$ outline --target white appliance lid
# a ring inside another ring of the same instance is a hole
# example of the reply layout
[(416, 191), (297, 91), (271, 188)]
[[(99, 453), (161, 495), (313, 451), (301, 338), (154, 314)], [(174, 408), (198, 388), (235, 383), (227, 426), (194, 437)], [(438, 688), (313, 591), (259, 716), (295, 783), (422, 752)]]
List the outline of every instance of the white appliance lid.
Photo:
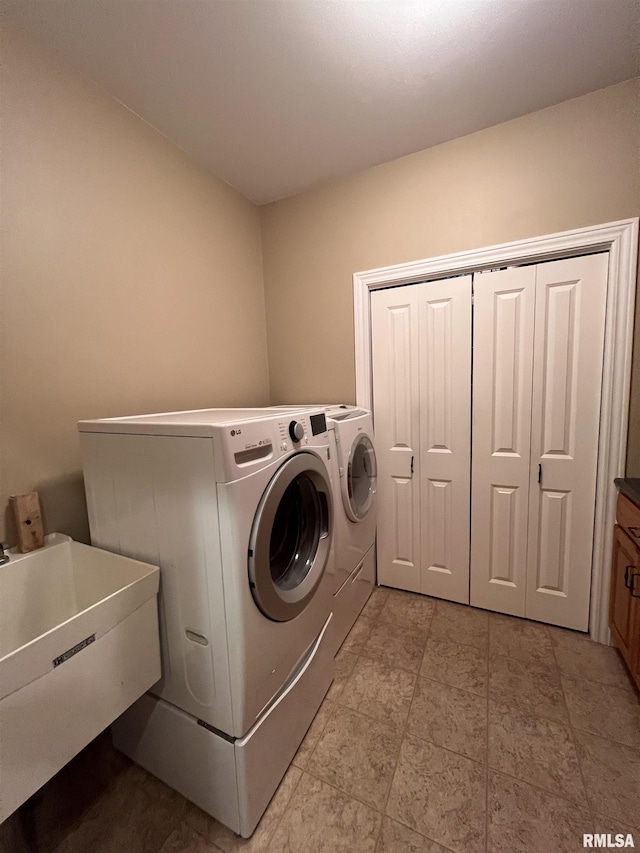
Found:
[(287, 411), (291, 413), (300, 412), (301, 408), (282, 409), (278, 412), (267, 408), (207, 409), (139, 415), (112, 418), (78, 421), (79, 432), (94, 432), (168, 434), (200, 436), (211, 436), (214, 427), (226, 424), (233, 424), (256, 420), (275, 420), (284, 416)]
[(352, 407), (338, 406), (339, 407), (326, 408), (325, 413), (327, 418), (336, 421), (343, 421), (359, 417), (361, 417), (371, 414), (368, 410), (356, 407)]
[(277, 406), (271, 407), (275, 410), (304, 410), (319, 409), (324, 410), (326, 417), (336, 421), (341, 421), (372, 414), (369, 410), (349, 404), (318, 404), (314, 405), (308, 404), (304, 404), (299, 406)]

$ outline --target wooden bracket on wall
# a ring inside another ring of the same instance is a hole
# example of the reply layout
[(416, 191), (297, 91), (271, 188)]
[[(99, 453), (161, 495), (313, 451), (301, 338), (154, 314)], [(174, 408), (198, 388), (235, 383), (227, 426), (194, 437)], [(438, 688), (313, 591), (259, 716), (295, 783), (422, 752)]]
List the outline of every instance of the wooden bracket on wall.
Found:
[(18, 538), (18, 549), (20, 553), (26, 553), (44, 547), (44, 540), (43, 527), (38, 493), (34, 491), (20, 495), (14, 495), (10, 498), (15, 518)]

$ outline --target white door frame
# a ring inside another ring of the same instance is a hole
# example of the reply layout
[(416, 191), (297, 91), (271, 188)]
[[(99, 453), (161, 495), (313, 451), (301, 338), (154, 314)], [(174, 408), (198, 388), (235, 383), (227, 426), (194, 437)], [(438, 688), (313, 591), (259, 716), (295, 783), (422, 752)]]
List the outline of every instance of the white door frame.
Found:
[(638, 217), (479, 249), (360, 272), (353, 274), (355, 348), (356, 404), (371, 410), (372, 399), (370, 292), (379, 288), (419, 282), (504, 266), (562, 258), (598, 251), (609, 251), (609, 271), (605, 331), (602, 397), (600, 420), (590, 614), (590, 634), (593, 640), (606, 644), (610, 641), (608, 611), (612, 545), (616, 498), (614, 478), (624, 476), (628, 422), (638, 244)]

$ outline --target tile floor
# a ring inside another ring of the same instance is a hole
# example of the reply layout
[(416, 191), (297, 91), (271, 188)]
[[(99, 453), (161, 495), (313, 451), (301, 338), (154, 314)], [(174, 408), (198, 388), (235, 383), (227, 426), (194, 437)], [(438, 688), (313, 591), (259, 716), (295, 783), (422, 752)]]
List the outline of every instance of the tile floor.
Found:
[(640, 703), (617, 653), (572, 632), (400, 592), (376, 589), (337, 657), (336, 678), (293, 763), (251, 840), (240, 839), (141, 769), (129, 766), (56, 849), (56, 853), (277, 853), (467, 853), (562, 853), (583, 850), (582, 833), (633, 833), (636, 847), (640, 846)]

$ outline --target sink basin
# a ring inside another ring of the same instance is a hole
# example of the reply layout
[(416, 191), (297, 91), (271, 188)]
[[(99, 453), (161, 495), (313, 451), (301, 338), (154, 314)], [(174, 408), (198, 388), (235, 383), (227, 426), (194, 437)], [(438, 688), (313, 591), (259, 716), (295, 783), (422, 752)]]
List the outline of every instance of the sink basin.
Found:
[(157, 567), (76, 542), (61, 534), (50, 534), (43, 549), (26, 554), (9, 551), (10, 561), (0, 567), (0, 753), (3, 762), (0, 777), (0, 822), (11, 813), (161, 677), (157, 612), (159, 571)]

